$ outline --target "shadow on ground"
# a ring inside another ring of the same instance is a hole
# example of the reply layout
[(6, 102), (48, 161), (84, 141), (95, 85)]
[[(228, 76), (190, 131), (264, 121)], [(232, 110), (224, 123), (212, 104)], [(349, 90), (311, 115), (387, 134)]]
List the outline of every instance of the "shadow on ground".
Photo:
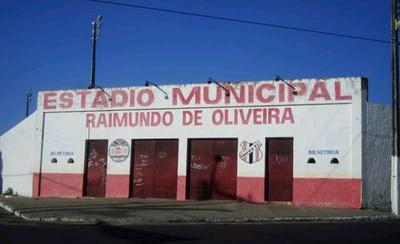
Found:
[(144, 243), (157, 243), (166, 242), (189, 241), (195, 241), (201, 239), (193, 238), (188, 238), (180, 236), (160, 233), (158, 232), (148, 231), (137, 229), (130, 227), (125, 227), (108, 225), (99, 223), (96, 227), (99, 231), (103, 233), (111, 236), (116, 239), (123, 240), (127, 240)]

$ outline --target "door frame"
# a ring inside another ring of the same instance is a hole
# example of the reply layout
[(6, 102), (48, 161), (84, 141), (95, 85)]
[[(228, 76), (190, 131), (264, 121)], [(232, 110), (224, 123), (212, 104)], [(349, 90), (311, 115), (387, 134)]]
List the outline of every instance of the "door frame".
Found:
[(294, 179), (294, 137), (265, 137), (265, 158), (264, 177), (264, 201), (267, 202), (282, 202), (280, 203), (289, 202), (293, 202), (293, 180), (292, 183), (292, 201), (270, 201), (269, 198), (268, 184), (267, 184), (269, 180), (268, 169), (269, 162), (268, 161), (269, 153), (268, 155), (269, 149), (269, 143), (268, 145), (269, 140), (278, 139), (288, 140), (292, 140), (292, 179)]
[[(106, 143), (107, 161), (106, 163), (108, 164), (108, 139), (86, 139), (85, 142), (85, 150), (84, 167), (83, 178), (83, 182), (82, 186), (83, 186), (82, 192), (82, 196), (87, 196), (87, 180), (88, 166), (89, 148), (89, 142), (92, 141), (105, 141)], [(107, 177), (107, 169), (106, 171), (106, 179)], [(106, 180), (105, 187), (106, 188), (107, 181)], [(106, 191), (105, 194), (106, 196)]]

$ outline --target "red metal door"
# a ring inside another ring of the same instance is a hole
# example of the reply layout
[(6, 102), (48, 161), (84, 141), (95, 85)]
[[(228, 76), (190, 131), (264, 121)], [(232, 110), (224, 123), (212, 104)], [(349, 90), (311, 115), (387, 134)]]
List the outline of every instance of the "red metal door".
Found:
[(155, 165), (154, 160), (155, 144), (155, 140), (134, 140), (133, 155), (132, 153), (134, 159), (133, 164), (133, 180), (132, 195), (135, 197), (152, 197), (154, 194)]
[(191, 140), (190, 142), (189, 163), (188, 167), (190, 168), (189, 179), (189, 198), (192, 199), (203, 200), (212, 198), (210, 192), (210, 188), (212, 173), (214, 165), (212, 156), (213, 152), (213, 140)]
[(266, 179), (266, 185), (265, 189), (267, 189), (266, 195), (266, 199), (270, 201), (292, 201), (293, 189), (293, 139), (267, 139), (267, 156)]
[(209, 140), (209, 139), (190, 140), (189, 179), (189, 198), (201, 200), (204, 199), (236, 199), (237, 163), (237, 139), (221, 139)]
[(133, 144), (133, 170), (132, 195), (133, 197), (154, 198), (176, 198), (177, 184), (177, 172), (178, 150), (178, 140), (135, 140)]
[(89, 140), (87, 143), (86, 168), (85, 191), (85, 196), (98, 197), (104, 197), (105, 195), (106, 178), (107, 170), (107, 148), (108, 144), (107, 140)]
[(155, 175), (155, 188), (154, 197), (159, 198), (163, 198), (176, 199), (177, 189), (177, 173), (178, 151), (178, 140), (156, 140), (155, 160), (156, 164)]
[(237, 139), (219, 139), (214, 141), (214, 152), (213, 156), (214, 162), (214, 168), (211, 186), (212, 186), (211, 195), (211, 199), (236, 199), (237, 172)]

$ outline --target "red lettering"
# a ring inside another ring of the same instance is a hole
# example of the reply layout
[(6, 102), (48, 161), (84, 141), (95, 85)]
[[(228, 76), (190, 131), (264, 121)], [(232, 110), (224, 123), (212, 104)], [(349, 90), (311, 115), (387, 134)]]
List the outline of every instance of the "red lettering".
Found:
[[(48, 93), (44, 93), (44, 97), (43, 108), (46, 109), (56, 109), (56, 103), (55, 105), (56, 99), (54, 97), (58, 94), (54, 92), (50, 92)], [(53, 98), (55, 99), (50, 99)]]
[(292, 124), (294, 123), (294, 119), (293, 115), (292, 110), (291, 108), (284, 108), (284, 109), (281, 122), (283, 124), (287, 122), (285, 121), (287, 121)]
[(226, 109), (224, 111), (223, 117), (224, 115), (224, 124), (227, 125), (232, 125), (233, 123), (233, 122), (229, 120), (229, 111), (230, 110)]
[(128, 118), (127, 117), (127, 113), (123, 113), (121, 118), (120, 118), (118, 113), (113, 113), (113, 126), (116, 127), (125, 127), (127, 126), (127, 122)]
[(160, 124), (161, 120), (161, 116), (159, 112), (152, 112), (151, 117), (151, 126), (158, 126)]
[(70, 92), (65, 92), (60, 95), (60, 102), (62, 103), (59, 103), (59, 107), (62, 108), (71, 108), (73, 104), (73, 94)]
[(128, 100), (128, 96), (126, 91), (124, 90), (112, 90), (111, 95), (111, 107), (123, 107), (127, 104)]
[(164, 113), (162, 119), (164, 125), (166, 126), (170, 126), (173, 122), (173, 116), (172, 112), (168, 111)]
[(86, 99), (87, 95), (88, 95), (92, 92), (88, 91), (78, 91), (76, 92), (79, 96), (80, 94), (80, 99), (81, 103), (80, 104), (81, 108), (86, 108)]
[(103, 127), (108, 127), (107, 123), (106, 114), (104, 113), (100, 113), (98, 117), (97, 123), (96, 127), (105, 126)]
[(253, 103), (254, 101), (254, 86), (252, 85), (248, 85), (248, 90), (249, 88), (248, 93), (248, 103)]
[(298, 83), (290, 83), (295, 87), (295, 91), (292, 90), (288, 95), (288, 100), (291, 102), (295, 101), (294, 100), (294, 96), (301, 96), (305, 95), (305, 94), (307, 90), (307, 85), (306, 87), (305, 83), (300, 82)]
[(268, 124), (271, 124), (272, 123), (272, 119), (274, 119), (276, 124), (279, 124), (280, 123), (279, 118), (279, 109), (277, 108), (270, 108), (268, 111)]
[(192, 115), (191, 111), (182, 111), (182, 125), (187, 126), (185, 125), (190, 125), (192, 123), (193, 119), (193, 113)]
[(214, 125), (218, 125), (222, 124), (223, 120), (223, 111), (219, 109), (215, 110), (212, 114), (212, 122)]
[(263, 122), (264, 124), (268, 124), (267, 117), (268, 119), (267, 112), (268, 114), (268, 109), (263, 109)]
[(113, 114), (112, 113), (108, 113), (108, 118), (107, 122), (109, 126), (109, 127), (113, 127), (113, 123), (112, 125), (113, 119)]
[(228, 104), (231, 102), (231, 98), (233, 97), (234, 98), (236, 103), (241, 104), (245, 103), (245, 87), (244, 85), (240, 85), (239, 91), (240, 89), (240, 95), (236, 90), (237, 86), (235, 87), (228, 85), (224, 86), (227, 88), (230, 94), (229, 96), (224, 96), (225, 98), (225, 103)]
[(246, 115), (245, 117), (243, 109), (240, 109), (239, 112), (241, 120), (243, 124), (248, 124), (250, 120), (251, 116), (252, 109), (249, 109), (246, 114)]
[(103, 107), (104, 108), (108, 108), (108, 101), (106, 96), (104, 92), (100, 90), (98, 91), (97, 91), (91, 107), (94, 108), (99, 108)]
[(134, 107), (135, 105), (135, 90), (130, 90), (130, 107)]
[[(154, 93), (149, 89), (142, 89), (144, 90), (140, 90), (138, 93), (137, 103), (141, 106), (145, 107), (151, 105), (154, 101)], [(147, 96), (147, 101), (143, 98), (146, 96)]]
[(193, 87), (191, 91), (187, 97), (185, 98), (180, 88), (173, 88), (172, 93), (172, 100), (173, 105), (177, 105), (178, 103), (178, 97), (181, 104), (182, 103), (183, 105), (187, 105), (192, 102), (193, 97), (195, 101), (195, 104), (200, 104), (200, 87)]
[(214, 99), (211, 99), (210, 96), (209, 91), (209, 87), (207, 86), (203, 88), (204, 96), (204, 100), (206, 104), (216, 104), (220, 102), (221, 100), (221, 88), (219, 87), (216, 88), (216, 95)]
[(195, 110), (194, 113), (194, 125), (197, 126), (202, 125), (202, 110)]
[(322, 98), (325, 100), (331, 100), (330, 96), (327, 89), (326, 84), (325, 82), (320, 81), (315, 83), (313, 89), (309, 98), (309, 101), (313, 101), (318, 98)]
[(196, 110), (192, 111), (182, 111), (182, 125), (186, 126), (192, 124), (196, 126), (202, 125), (202, 110)]
[(262, 124), (262, 109), (258, 108), (254, 109), (253, 110), (253, 123), (256, 124)]
[(132, 127), (136, 127), (138, 124), (139, 123), (138, 118), (138, 112), (135, 112), (135, 116), (134, 117), (132, 113), (129, 113), (129, 125)]
[(286, 86), (288, 85), (284, 83), (280, 83), (279, 86), (279, 102), (284, 102), (285, 100), (285, 91), (288, 86)]
[(96, 126), (95, 123), (95, 114), (93, 113), (87, 113), (86, 116), (86, 127), (88, 128), (92, 127), (92, 128)]
[(352, 100), (352, 96), (350, 95), (342, 95), (341, 92), (341, 83), (338, 81), (336, 81), (335, 84), (335, 99), (338, 100)]
[(256, 90), (256, 96), (259, 101), (263, 103), (268, 103), (272, 101), (275, 97), (275, 95), (269, 95), (265, 97), (264, 94), (264, 89), (266, 89), (270, 91), (272, 90), (273, 91), (275, 90), (275, 86), (272, 84), (270, 84), (266, 83), (268, 84), (263, 84), (259, 86)]
[(140, 118), (140, 126), (148, 126), (150, 121), (150, 112), (139, 112)]

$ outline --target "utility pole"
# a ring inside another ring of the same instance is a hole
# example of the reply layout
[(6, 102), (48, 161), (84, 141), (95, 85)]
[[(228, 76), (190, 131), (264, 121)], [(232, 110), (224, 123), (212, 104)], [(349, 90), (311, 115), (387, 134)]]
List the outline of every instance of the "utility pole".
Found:
[(98, 15), (94, 21), (92, 23), (92, 52), (91, 71), (91, 78), (90, 83), (88, 89), (92, 89), (96, 87), (95, 79), (95, 75), (96, 49), (96, 42), (100, 35), (101, 27), (101, 22), (102, 16), (100, 15)]
[(400, 22), (398, 21), (399, 13), (398, 9), (397, 0), (392, 0), (392, 15), (391, 22), (392, 44), (392, 141), (392, 145), (391, 182), (391, 197), (392, 211), (395, 215), (399, 215), (399, 179), (398, 175), (399, 169), (399, 107), (399, 90), (398, 55), (398, 27), (400, 26)]
[(26, 94), (26, 117), (30, 116), (29, 115), (29, 105), (31, 101), (32, 97), (32, 94), (31, 89), (29, 89)]

